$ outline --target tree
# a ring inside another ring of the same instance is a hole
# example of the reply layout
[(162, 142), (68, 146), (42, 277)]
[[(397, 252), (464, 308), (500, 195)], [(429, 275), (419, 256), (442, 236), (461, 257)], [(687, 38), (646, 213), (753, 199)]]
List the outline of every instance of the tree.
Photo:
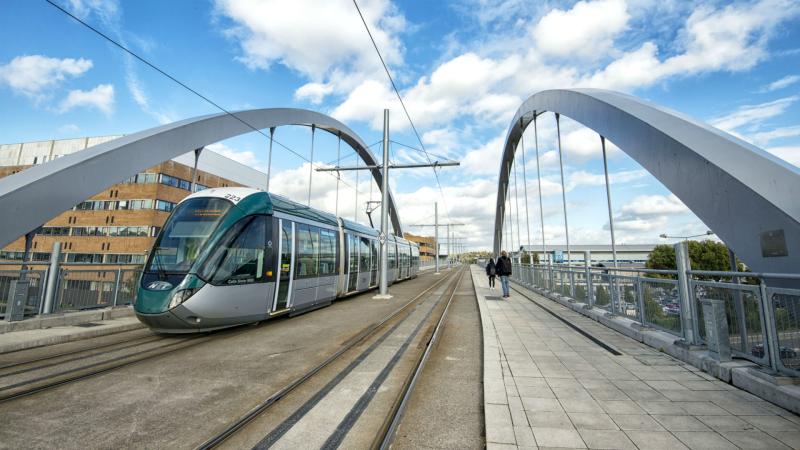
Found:
[[(722, 243), (710, 240), (702, 241), (689, 241), (688, 244), (691, 269), (696, 270), (721, 271), (730, 271), (729, 256), (727, 247)], [(657, 245), (650, 254), (646, 263), (646, 267), (650, 269), (667, 270), (676, 270), (676, 264), (674, 247), (671, 245)], [(744, 265), (738, 263), (740, 271)]]
[(533, 263), (535, 264), (539, 264), (539, 258), (538, 254), (534, 253), (527, 252), (523, 252), (523, 254), (521, 258), (521, 263), (524, 264), (530, 264), (531, 254), (533, 255)]

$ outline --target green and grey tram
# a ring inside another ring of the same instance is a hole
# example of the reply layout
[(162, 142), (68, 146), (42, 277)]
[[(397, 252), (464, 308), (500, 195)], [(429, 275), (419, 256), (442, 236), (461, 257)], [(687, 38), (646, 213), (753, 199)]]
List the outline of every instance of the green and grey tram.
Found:
[[(249, 188), (214, 188), (192, 194), (179, 203), (167, 220), (155, 242), (142, 275), (134, 309), (139, 320), (156, 331), (171, 333), (206, 331), (259, 321), (283, 314), (295, 314), (328, 305), (335, 299), (372, 289), (378, 285), (379, 246), (377, 230), (294, 202), (280, 196)], [(391, 235), (388, 241), (388, 282), (392, 283), (415, 277), (419, 269), (419, 249), (417, 244)]]

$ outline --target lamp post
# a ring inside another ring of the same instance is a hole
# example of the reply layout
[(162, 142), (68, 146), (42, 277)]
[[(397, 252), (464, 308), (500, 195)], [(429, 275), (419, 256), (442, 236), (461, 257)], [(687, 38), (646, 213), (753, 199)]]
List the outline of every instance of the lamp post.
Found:
[(701, 234), (686, 236), (670, 236), (664, 233), (658, 236), (661, 238), (664, 239), (680, 239), (684, 241), (688, 241), (688, 239), (698, 237), (714, 235), (716, 233), (714, 233), (710, 230), (709, 230), (702, 234)]

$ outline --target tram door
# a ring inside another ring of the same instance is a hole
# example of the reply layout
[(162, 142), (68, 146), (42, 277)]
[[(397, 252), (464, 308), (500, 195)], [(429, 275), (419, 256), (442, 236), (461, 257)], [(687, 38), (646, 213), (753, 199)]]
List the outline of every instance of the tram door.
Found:
[(287, 308), (290, 301), (292, 282), (294, 267), (294, 224), (287, 220), (280, 219), (279, 264), (279, 271), (278, 284), (276, 292), (272, 311), (279, 311)]
[(351, 292), (356, 290), (357, 286), (359, 262), (359, 255), (358, 251), (359, 245), (358, 238), (352, 235), (348, 235), (348, 248), (349, 272), (347, 292)]
[(369, 244), (371, 259), (371, 266), (370, 264), (371, 274), (369, 286), (374, 288), (377, 284), (378, 278), (378, 266), (379, 262), (378, 258), (377, 241), (373, 239), (369, 239)]

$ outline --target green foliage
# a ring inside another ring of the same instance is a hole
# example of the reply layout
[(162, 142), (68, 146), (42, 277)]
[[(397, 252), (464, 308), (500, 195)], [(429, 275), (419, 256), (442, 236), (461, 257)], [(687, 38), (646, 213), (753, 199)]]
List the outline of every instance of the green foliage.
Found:
[[(689, 256), (692, 270), (717, 271), (730, 271), (729, 255), (727, 247), (722, 243), (710, 240), (688, 242)], [(650, 254), (645, 265), (648, 269), (665, 270), (677, 270), (674, 246), (664, 244), (656, 246)], [(744, 264), (737, 260), (737, 271), (745, 271)]]
[(595, 300), (595, 304), (601, 306), (608, 305), (610, 302), (610, 296), (608, 290), (603, 286), (599, 285), (596, 287)]
[(524, 252), (521, 258), (521, 263), (524, 264), (530, 264), (531, 256), (532, 254), (533, 256), (533, 263), (535, 264), (539, 264), (539, 258), (538, 254), (534, 253)]
[(680, 320), (680, 316), (669, 315), (664, 313), (661, 305), (657, 301), (653, 299), (652, 295), (649, 289), (644, 289), (643, 295), (645, 314), (644, 314), (646, 322), (675, 332), (680, 332), (681, 328)]

